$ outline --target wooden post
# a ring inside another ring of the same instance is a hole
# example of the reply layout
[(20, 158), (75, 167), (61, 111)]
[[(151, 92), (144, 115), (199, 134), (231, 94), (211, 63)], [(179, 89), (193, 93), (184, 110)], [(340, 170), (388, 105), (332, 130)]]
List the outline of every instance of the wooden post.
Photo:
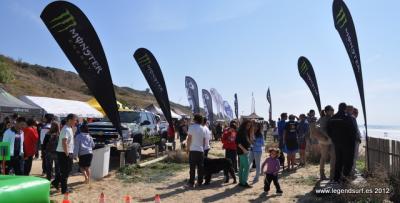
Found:
[(125, 151), (121, 151), (120, 154), (120, 168), (124, 167), (125, 165)]

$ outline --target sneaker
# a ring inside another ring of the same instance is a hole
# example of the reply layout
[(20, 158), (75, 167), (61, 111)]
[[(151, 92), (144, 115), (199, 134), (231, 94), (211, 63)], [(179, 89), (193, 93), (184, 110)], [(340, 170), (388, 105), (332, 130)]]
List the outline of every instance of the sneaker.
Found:
[(281, 190), (277, 190), (276, 193), (278, 194), (282, 194), (284, 192)]

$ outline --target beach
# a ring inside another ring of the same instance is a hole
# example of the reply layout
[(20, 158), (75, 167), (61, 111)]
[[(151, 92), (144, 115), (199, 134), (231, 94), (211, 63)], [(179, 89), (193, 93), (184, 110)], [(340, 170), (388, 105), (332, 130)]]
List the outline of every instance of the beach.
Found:
[[(98, 181), (92, 181), (89, 185), (83, 184), (84, 178), (76, 172), (70, 177), (68, 182), (73, 191), (68, 198), (74, 202), (98, 202), (101, 193), (103, 192), (105, 196), (106, 202), (122, 202), (124, 196), (129, 195), (133, 198), (133, 202), (154, 202), (154, 195), (159, 194), (163, 202), (186, 202), (190, 203), (201, 202), (307, 202), (311, 199), (315, 198), (311, 193), (319, 175), (319, 166), (310, 164), (293, 172), (280, 174), (280, 183), (283, 191), (283, 195), (276, 195), (274, 186), (271, 186), (271, 190), (268, 196), (263, 192), (263, 184), (264, 176), (260, 176), (260, 181), (253, 185), (253, 188), (248, 189), (244, 189), (232, 183), (232, 178), (230, 183), (224, 184), (224, 177), (222, 172), (217, 175), (214, 175), (210, 185), (191, 190), (185, 188), (189, 174), (188, 168), (178, 172), (174, 175), (160, 182), (154, 183), (129, 183), (119, 178), (116, 170), (111, 171), (108, 177)], [(224, 153), (220, 142), (212, 142), (211, 156), (220, 156)], [(41, 174), (41, 162), (35, 159), (32, 174), (38, 176)], [(51, 188), (51, 200), (60, 201), (64, 198), (60, 193), (55, 193), (55, 189)], [(256, 172), (252, 171), (249, 177), (249, 183), (251, 183)], [(329, 166), (326, 164), (326, 170), (329, 171)], [(262, 157), (266, 157), (265, 152)]]

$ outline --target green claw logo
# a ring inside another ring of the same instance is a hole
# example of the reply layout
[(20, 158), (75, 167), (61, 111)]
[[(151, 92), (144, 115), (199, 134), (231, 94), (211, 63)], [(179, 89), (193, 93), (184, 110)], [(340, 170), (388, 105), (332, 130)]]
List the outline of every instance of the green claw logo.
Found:
[(343, 8), (342, 6), (339, 12), (336, 17), (336, 24), (341, 30), (347, 23), (347, 19), (346, 14)]
[(145, 66), (146, 65), (151, 64), (151, 62), (150, 58), (147, 54), (146, 52), (146, 54), (142, 56), (139, 58), (138, 59), (138, 63), (140, 63), (140, 64)]
[(305, 74), (308, 70), (308, 67), (305, 61), (304, 60), (300, 68), (300, 70), (301, 74)]
[(67, 30), (72, 27), (75, 27), (77, 24), (75, 19), (69, 11), (70, 10), (66, 10), (65, 12), (56, 17), (50, 21), (50, 24), (52, 24), (51, 29), (55, 29), (58, 32), (62, 32)]

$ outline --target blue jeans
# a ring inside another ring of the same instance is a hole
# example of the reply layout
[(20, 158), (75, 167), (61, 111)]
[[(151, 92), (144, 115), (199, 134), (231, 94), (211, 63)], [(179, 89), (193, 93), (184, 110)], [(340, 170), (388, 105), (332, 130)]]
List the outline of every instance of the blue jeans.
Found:
[(253, 167), (252, 166), (253, 161), (255, 158), (256, 170), (256, 174), (254, 178), (255, 183), (257, 181), (258, 181), (260, 175), (261, 169), (261, 160), (262, 152), (256, 152), (250, 151), (249, 154), (249, 161), (250, 165), (249, 168)]

